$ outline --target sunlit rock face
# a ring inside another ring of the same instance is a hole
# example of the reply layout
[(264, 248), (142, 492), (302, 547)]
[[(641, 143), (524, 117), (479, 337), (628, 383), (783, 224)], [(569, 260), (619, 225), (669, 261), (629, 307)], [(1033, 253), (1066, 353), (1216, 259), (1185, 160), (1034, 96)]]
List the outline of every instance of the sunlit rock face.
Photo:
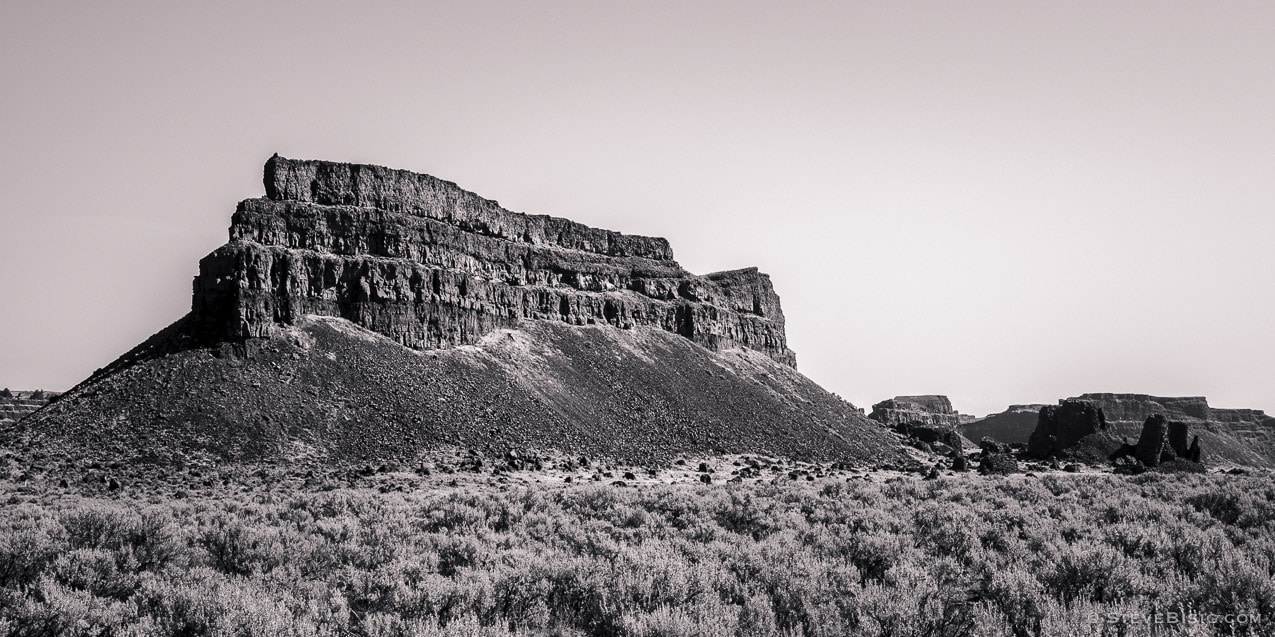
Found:
[(873, 404), (869, 417), (887, 426), (894, 427), (919, 424), (947, 428), (955, 428), (963, 422), (962, 415), (955, 411), (949, 399), (941, 395), (920, 395), (916, 396), (899, 396)]
[(194, 283), (193, 320), (209, 340), (267, 337), (309, 315), (341, 317), (414, 349), (431, 349), (473, 344), (493, 330), (515, 326), (524, 319), (547, 319), (576, 325), (653, 326), (682, 336), (714, 352), (737, 347), (755, 350), (795, 368), (795, 355), (787, 347), (782, 309), (768, 276), (752, 268), (696, 276), (679, 267), (666, 240), (597, 229), (561, 218), (512, 212), (453, 183), (426, 175), (376, 166), (286, 159), (275, 155), (265, 164), (265, 198), (241, 201), (231, 221), (230, 242), (203, 259)]

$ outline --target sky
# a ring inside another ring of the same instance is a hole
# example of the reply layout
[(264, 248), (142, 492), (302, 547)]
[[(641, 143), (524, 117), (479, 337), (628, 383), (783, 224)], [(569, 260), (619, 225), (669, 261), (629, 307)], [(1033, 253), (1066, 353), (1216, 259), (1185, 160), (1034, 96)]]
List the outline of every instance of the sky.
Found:
[(946, 393), (960, 412), (980, 415), (1092, 391), (1207, 396), (1215, 407), (1275, 408), (1275, 2), (1014, 2), (373, 2), (113, 3), (11, 2), (0, 4), (0, 214), (0, 387), (66, 389), (187, 312), (198, 260), (224, 242), (236, 201), (263, 195), (261, 167), (270, 154), (384, 165), (433, 174), (519, 211), (566, 217), (595, 227), (669, 238), (679, 263), (696, 274), (755, 265), (770, 274), (782, 301), (800, 371), (861, 407), (903, 394)]

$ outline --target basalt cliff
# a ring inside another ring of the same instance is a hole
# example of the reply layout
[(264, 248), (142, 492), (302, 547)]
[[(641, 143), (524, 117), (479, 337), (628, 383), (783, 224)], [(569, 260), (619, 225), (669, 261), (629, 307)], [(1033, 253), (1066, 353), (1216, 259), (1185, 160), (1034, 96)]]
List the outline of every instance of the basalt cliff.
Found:
[(194, 286), (193, 320), (206, 338), (229, 340), (269, 337), (308, 315), (340, 317), (415, 349), (471, 345), (496, 329), (516, 326), (522, 319), (547, 319), (576, 325), (605, 324), (621, 328), (648, 326), (670, 331), (714, 351), (740, 347), (756, 350), (781, 363), (795, 367), (795, 357), (786, 345), (783, 313), (768, 276), (750, 268), (694, 277), (675, 262), (667, 240), (596, 229), (564, 219), (505, 211), (498, 204), (431, 176), (373, 166), (290, 160), (275, 156), (265, 164), (265, 198), (242, 201), (232, 219), (229, 243), (202, 260)]
[(566, 219), (517, 213), (439, 178), (376, 166), (286, 159), (275, 155), (264, 166), (265, 196), (240, 202), (231, 219), (229, 242), (199, 261), (190, 313), (20, 423), (19, 434), (37, 443), (162, 458), (195, 451), (229, 459), (294, 454), (369, 457), (443, 444), (492, 447), (541, 445), (639, 460), (661, 460), (686, 452), (744, 452), (869, 461), (894, 453), (892, 438), (855, 409), (799, 374), (785, 335), (784, 315), (769, 277), (753, 267), (695, 276), (678, 265), (666, 240), (592, 228)]

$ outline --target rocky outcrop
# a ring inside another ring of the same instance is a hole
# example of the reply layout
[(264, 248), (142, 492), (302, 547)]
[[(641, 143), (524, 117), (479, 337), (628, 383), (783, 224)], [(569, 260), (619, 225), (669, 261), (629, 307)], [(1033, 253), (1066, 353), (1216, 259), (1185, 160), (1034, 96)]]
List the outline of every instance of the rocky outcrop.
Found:
[(1186, 442), (1189, 432), (1188, 424), (1177, 421), (1168, 421), (1163, 414), (1153, 414), (1146, 419), (1136, 444), (1127, 443), (1120, 446), (1110, 457), (1119, 473), (1136, 473), (1151, 468), (1161, 467), (1166, 470), (1177, 471), (1203, 471), (1199, 466), (1201, 460), (1200, 437), (1196, 435), (1189, 446)]
[(963, 447), (966, 441), (956, 427), (962, 422), (962, 415), (955, 411), (947, 397), (940, 395), (922, 395), (918, 396), (899, 396), (875, 404), (868, 417), (908, 437), (913, 445), (924, 450), (936, 451), (946, 454), (963, 455)]
[(695, 276), (679, 267), (666, 240), (591, 228), (565, 219), (507, 211), (492, 201), (431, 176), (375, 166), (292, 160), (274, 156), (265, 166), (266, 198), (241, 201), (232, 219), (229, 243), (203, 259), (194, 284), (192, 319), (196, 330), (206, 342), (270, 337), (309, 315), (341, 317), (416, 350), (473, 344), (493, 330), (516, 326), (524, 319), (548, 319), (576, 325), (651, 326), (677, 334), (715, 352), (738, 347), (756, 350), (781, 363), (795, 367), (795, 355), (787, 348), (783, 313), (768, 276), (752, 268)]
[(1162, 459), (1167, 460), (1172, 459), (1171, 451), (1168, 457), (1164, 457), (1168, 451), (1169, 433), (1169, 426), (1163, 414), (1156, 414), (1147, 418), (1135, 449), (1135, 456), (1144, 466), (1151, 467), (1157, 466)]
[(54, 392), (47, 392), (42, 390), (26, 391), (16, 391), (5, 388), (0, 391), (0, 425), (15, 422), (38, 410), (60, 394)]
[(1167, 422), (1167, 442), (1168, 448), (1177, 457), (1187, 457), (1189, 446), (1188, 441), (1188, 424), (1177, 421)]
[(1201, 454), (1200, 439), (1198, 435), (1196, 435), (1183, 457), (1191, 462), (1202, 463)]
[(1043, 458), (1061, 456), (1087, 436), (1104, 432), (1107, 426), (1103, 410), (1088, 401), (1074, 400), (1062, 400), (1055, 406), (1043, 406), (1039, 413), (1037, 426), (1030, 436), (1027, 447), (1027, 454), (1032, 457)]
[(896, 428), (901, 425), (924, 425), (935, 426), (951, 429), (961, 424), (961, 415), (955, 411), (947, 397), (940, 395), (921, 395), (919, 396), (899, 396), (874, 404), (868, 417), (889, 427)]
[[(1102, 408), (1108, 423), (1108, 430), (1113, 436), (1136, 440), (1140, 438), (1144, 424), (1149, 416), (1162, 415), (1168, 423), (1177, 423), (1193, 432), (1207, 450), (1211, 463), (1217, 462), (1269, 467), (1275, 467), (1275, 419), (1260, 410), (1246, 409), (1228, 409), (1212, 407), (1204, 397), (1161, 397), (1139, 394), (1090, 393), (1079, 396), (1074, 400), (1084, 400)], [(1183, 434), (1176, 433), (1171, 429), (1168, 433), (1173, 447), (1184, 444)], [(1189, 459), (1191, 446), (1187, 445), (1188, 454), (1184, 455), (1173, 448), (1176, 457)]]
[(1160, 397), (1138, 394), (1096, 393), (1086, 393), (1068, 400), (1082, 400), (1090, 402), (1102, 408), (1108, 421), (1113, 424), (1133, 422), (1140, 426), (1150, 414), (1160, 414), (1170, 417), (1180, 417), (1201, 420), (1209, 419), (1211, 410), (1205, 397)]
[(958, 429), (968, 439), (977, 440), (987, 437), (1006, 443), (1021, 443), (1026, 444), (1038, 424), (1040, 411), (1046, 405), (1038, 404), (1028, 404), (1026, 405), (1011, 405), (1004, 411), (961, 424)]

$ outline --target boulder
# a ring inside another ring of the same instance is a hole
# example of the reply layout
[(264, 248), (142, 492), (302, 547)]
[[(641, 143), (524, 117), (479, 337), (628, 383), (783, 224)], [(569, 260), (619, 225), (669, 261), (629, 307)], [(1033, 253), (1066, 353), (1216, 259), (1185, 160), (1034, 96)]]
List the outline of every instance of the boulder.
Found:
[(980, 461), (979, 472), (983, 474), (990, 474), (1003, 475), (1017, 473), (1020, 471), (1017, 460), (1011, 455), (1006, 453), (984, 453)]
[(990, 438), (985, 437), (980, 440), (979, 445), (981, 451), (985, 454), (989, 454), (1002, 453), (1008, 451), (1008, 446)]

